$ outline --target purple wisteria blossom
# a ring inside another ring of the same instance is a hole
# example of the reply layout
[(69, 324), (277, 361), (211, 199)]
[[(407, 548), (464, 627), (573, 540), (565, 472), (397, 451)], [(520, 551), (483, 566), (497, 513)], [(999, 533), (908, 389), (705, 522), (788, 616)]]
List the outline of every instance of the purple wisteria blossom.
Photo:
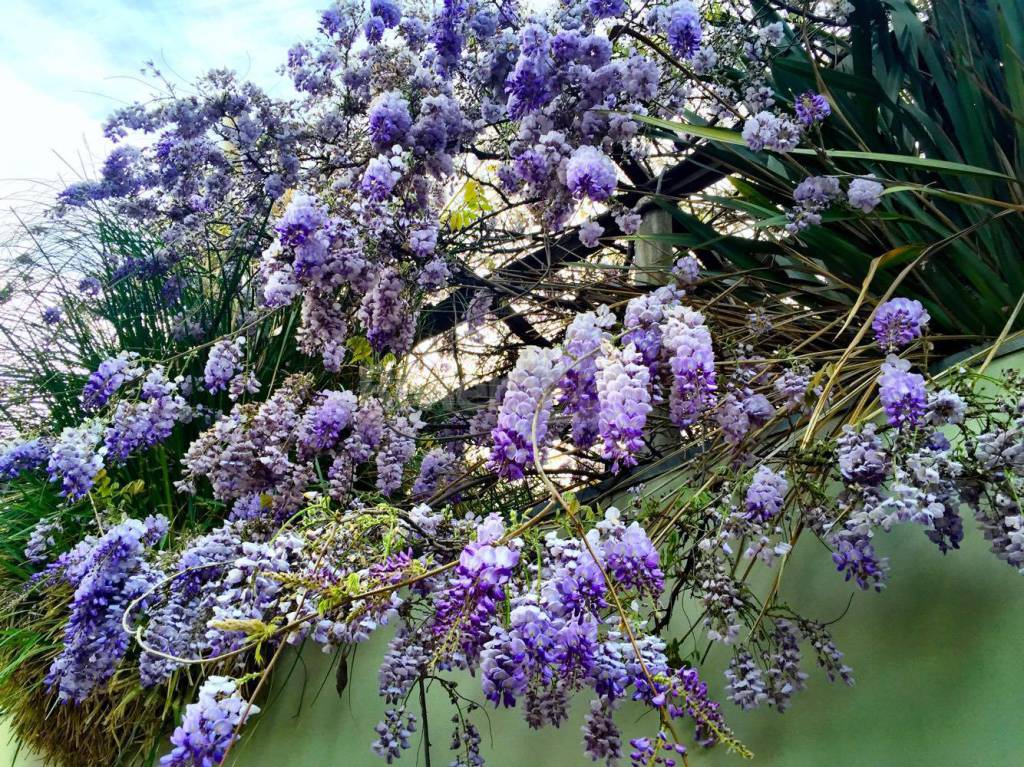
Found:
[(732, 445), (739, 445), (750, 431), (766, 424), (774, 414), (774, 408), (764, 395), (753, 391), (747, 387), (731, 389), (721, 400), (715, 414), (715, 419), (721, 428), (726, 442)]
[(0, 479), (13, 479), (25, 472), (34, 471), (47, 465), (51, 455), (52, 443), (49, 439), (38, 438), (14, 443), (5, 448), (0, 455)]
[(878, 382), (880, 399), (890, 424), (901, 429), (918, 425), (926, 412), (927, 398), (924, 379), (921, 375), (910, 372), (910, 362), (890, 354), (882, 365)]
[(776, 517), (782, 509), (788, 489), (788, 483), (782, 474), (773, 470), (767, 466), (762, 465), (757, 471), (745, 494), (744, 507), (747, 518), (757, 521), (767, 521)]
[(499, 602), (506, 598), (505, 587), (519, 562), (519, 552), (512, 547), (477, 541), (468, 545), (460, 554), (459, 563), (444, 589), (438, 592), (434, 605), (435, 612), (433, 628), (434, 635), (450, 642), (454, 631), (456, 644), (467, 659), (475, 659), (488, 640), (491, 621)]
[(967, 409), (967, 404), (961, 396), (947, 388), (931, 394), (928, 396), (927, 417), (929, 423), (936, 426), (962, 423)]
[(117, 463), (122, 463), (135, 452), (164, 442), (171, 434), (176, 424), (189, 421), (192, 416), (192, 410), (180, 393), (181, 380), (167, 380), (162, 366), (156, 366), (147, 373), (140, 390), (139, 400), (134, 402), (124, 401), (119, 402), (104, 433), (104, 445), (107, 456)]
[(227, 389), (231, 380), (241, 369), (244, 358), (244, 352), (245, 336), (240, 336), (232, 340), (226, 339), (219, 341), (211, 347), (204, 371), (204, 386), (211, 394)]
[(606, 201), (614, 192), (617, 182), (617, 175), (615, 167), (610, 158), (593, 146), (584, 145), (574, 151), (566, 166), (566, 183), (574, 198), (579, 199), (588, 198), (596, 202)]
[(580, 242), (585, 246), (589, 248), (596, 248), (599, 244), (599, 239), (604, 232), (604, 228), (595, 221), (587, 221), (582, 224), (579, 231)]
[(799, 96), (795, 101), (794, 110), (799, 120), (804, 126), (809, 127), (822, 122), (831, 115), (831, 106), (822, 94), (812, 91), (807, 91)]
[(885, 187), (871, 176), (862, 178), (857, 178), (851, 181), (847, 193), (847, 200), (850, 206), (865, 213), (870, 213), (880, 204), (882, 195)]
[(550, 683), (552, 676), (550, 664), (555, 658), (557, 635), (557, 625), (535, 601), (523, 599), (511, 612), (509, 630), (496, 626), (491, 629), (491, 635), (481, 652), (480, 664), (484, 696), (496, 705), (514, 706), (526, 693), (531, 681), (536, 678), (543, 684)]
[(661, 352), (662, 342), (661, 324), (664, 319), (666, 311), (678, 305), (684, 292), (675, 286), (668, 285), (660, 287), (653, 291), (630, 300), (627, 304), (623, 320), (623, 326), (626, 331), (622, 340), (623, 344), (633, 344), (643, 357), (645, 363), (652, 368), (652, 377), (656, 373), (655, 364)]
[(44, 519), (39, 520), (33, 528), (25, 547), (24, 554), (26, 561), (37, 564), (47, 561), (51, 557), (51, 552), (56, 543), (54, 533), (59, 533), (63, 531), (63, 525), (59, 519)]
[(644, 449), (643, 433), (647, 418), (651, 410), (650, 372), (632, 343), (621, 349), (610, 346), (596, 362), (597, 369), (595, 376), (599, 409), (598, 428), (602, 443), (602, 457), (611, 463), (612, 472), (617, 472), (619, 468), (636, 465), (639, 453)]
[(664, 588), (664, 576), (660, 568), (659, 554), (644, 529), (635, 521), (627, 526), (620, 521), (618, 509), (611, 507), (606, 512), (604, 521), (598, 525), (604, 528), (600, 546), (600, 557), (607, 572), (621, 588), (641, 590), (657, 598)]
[(848, 581), (852, 579), (860, 589), (881, 591), (884, 587), (887, 575), (888, 560), (877, 556), (869, 535), (844, 531), (840, 535), (834, 536), (832, 558), (837, 571), (844, 574), (844, 579)]
[(394, 145), (403, 143), (412, 125), (408, 102), (400, 93), (392, 91), (380, 95), (371, 105), (368, 112), (369, 131), (371, 139), (379, 151), (390, 149)]
[(47, 466), (50, 482), (61, 482), (61, 494), (71, 500), (78, 500), (85, 496), (93, 486), (96, 475), (103, 467), (103, 457), (105, 450), (98, 446), (102, 435), (102, 424), (93, 422), (77, 427), (69, 427), (63, 430), (54, 444), (47, 462)]
[(564, 373), (564, 357), (561, 350), (527, 347), (521, 352), (515, 367), (508, 377), (507, 387), (498, 414), (498, 422), (492, 431), (493, 445), (488, 466), (500, 476), (512, 479), (522, 479), (525, 471), (534, 461), (534, 443), (542, 450), (546, 443), (547, 426), (553, 403), (554, 388)]
[(918, 300), (897, 297), (886, 302), (878, 307), (872, 321), (872, 329), (879, 347), (884, 351), (891, 352), (904, 347), (921, 336), (931, 317)]
[(397, 491), (401, 486), (406, 465), (415, 453), (417, 435), (424, 425), (418, 410), (398, 417), (384, 428), (381, 448), (376, 458), (377, 478), (377, 489), (387, 497)]
[(875, 424), (868, 423), (859, 431), (848, 425), (844, 427), (843, 433), (837, 442), (837, 458), (840, 475), (848, 483), (865, 487), (876, 487), (884, 481), (889, 469), (889, 460), (881, 440), (877, 434)]
[(425, 455), (421, 464), (419, 473), (411, 490), (412, 496), (417, 499), (423, 500), (431, 497), (440, 489), (452, 479), (456, 472), (459, 459), (458, 455), (444, 448), (437, 447), (431, 450)]
[(402, 165), (400, 161), (390, 159), (384, 154), (371, 160), (368, 164), (361, 181), (361, 191), (368, 199), (378, 202), (382, 202), (388, 198), (402, 174)]
[(299, 425), (297, 440), (300, 451), (310, 456), (336, 447), (345, 431), (351, 425), (353, 414), (358, 404), (355, 395), (345, 389), (322, 391), (304, 415)]
[(97, 278), (89, 276), (81, 279), (77, 286), (78, 291), (88, 298), (95, 298), (99, 296), (102, 291), (102, 284)]
[(742, 136), (749, 148), (754, 151), (760, 151), (766, 149), (781, 153), (790, 152), (798, 146), (801, 137), (800, 126), (786, 118), (779, 117), (767, 111), (761, 111), (745, 121), (742, 131)]
[(260, 709), (243, 698), (235, 680), (221, 676), (210, 676), (199, 690), (197, 702), (187, 705), (182, 721), (171, 736), (172, 751), (160, 759), (160, 767), (215, 767), (221, 763), (237, 732), (246, 722), (249, 717), (258, 713)]
[(406, 285), (395, 269), (389, 268), (381, 271), (363, 298), (357, 315), (366, 330), (367, 338), (374, 350), (381, 353), (389, 349), (397, 354), (406, 352), (411, 347), (415, 330), (415, 315), (411, 310), (405, 297)]
[(417, 257), (422, 258), (427, 258), (434, 252), (437, 245), (438, 234), (438, 230), (435, 226), (425, 227), (411, 232), (409, 242), (410, 248)]
[(692, 255), (686, 255), (678, 259), (674, 264), (672, 268), (672, 273), (679, 281), (682, 285), (687, 286), (693, 285), (700, 280), (701, 267), (700, 263), (696, 257)]
[(595, 700), (590, 703), (590, 709), (585, 716), (584, 724), (582, 728), (583, 734), (584, 753), (596, 762), (604, 761), (606, 765), (615, 765), (621, 756), (621, 734), (613, 719), (613, 707), (605, 701)]
[(768, 699), (766, 687), (761, 670), (749, 652), (741, 651), (731, 660), (725, 674), (728, 681), (729, 699), (742, 709), (747, 710), (754, 709)]
[(124, 383), (140, 376), (143, 371), (136, 362), (138, 355), (131, 352), (121, 352), (118, 356), (103, 361), (94, 372), (90, 374), (83, 388), (80, 399), (83, 408), (87, 411), (96, 411), (103, 407)]
[(683, 428), (693, 423), (712, 403), (717, 386), (711, 335), (701, 314), (686, 307), (676, 306), (665, 311), (661, 329), (663, 349), (668, 356), (672, 382), (670, 396), (670, 417), (676, 426)]
[(572, 414), (572, 441), (580, 447), (587, 448), (593, 444), (598, 432), (598, 395), (595, 376), (598, 352), (602, 344), (610, 335), (608, 330), (615, 322), (615, 318), (607, 306), (602, 305), (594, 312), (585, 312), (577, 315), (566, 331), (564, 346), (565, 353), (564, 367), (565, 373), (559, 385), (562, 392), (559, 401), (566, 413)]
[(689, 0), (679, 0), (665, 11), (665, 34), (672, 52), (681, 58), (688, 59), (692, 58), (699, 49), (703, 34), (699, 12)]
[(56, 690), (60, 701), (80, 703), (97, 687), (112, 676), (132, 641), (121, 627), (121, 617), (128, 605), (152, 586), (158, 575), (145, 560), (146, 549), (160, 539), (167, 530), (167, 520), (162, 517), (151, 517), (144, 521), (130, 519), (112, 528), (99, 538), (89, 537), (58, 559), (49, 571), (74, 588), (68, 623), (64, 631), (62, 652), (52, 662), (44, 683), (48, 688)]
[(793, 195), (796, 206), (787, 213), (788, 221), (786, 228), (791, 233), (796, 233), (811, 225), (819, 225), (822, 221), (822, 212), (829, 208), (832, 202), (840, 198), (842, 194), (838, 178), (830, 176), (814, 176), (804, 179), (795, 189)]

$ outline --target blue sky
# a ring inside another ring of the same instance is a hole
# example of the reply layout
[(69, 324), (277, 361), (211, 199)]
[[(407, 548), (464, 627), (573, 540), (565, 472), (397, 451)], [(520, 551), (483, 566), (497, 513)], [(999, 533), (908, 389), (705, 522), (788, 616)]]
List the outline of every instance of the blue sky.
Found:
[(329, 0), (0, 0), (0, 91), (4, 106), (0, 127), (0, 210), (44, 196), (47, 185), (72, 180), (104, 156), (108, 148), (99, 126), (108, 113), (122, 104), (145, 98), (150, 89), (138, 76), (143, 62), (153, 60), (170, 79), (187, 82), (210, 68), (226, 66), (246, 75), (274, 94), (288, 93), (288, 83), (275, 72), (291, 43), (314, 35), (319, 11)]

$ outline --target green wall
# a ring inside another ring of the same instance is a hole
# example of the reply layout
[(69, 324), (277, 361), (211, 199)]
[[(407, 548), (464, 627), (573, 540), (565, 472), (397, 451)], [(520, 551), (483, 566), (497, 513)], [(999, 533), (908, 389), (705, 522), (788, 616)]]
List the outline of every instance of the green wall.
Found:
[(35, 758), (30, 754), (25, 753), (24, 749), (19, 749), (17, 744), (13, 739), (13, 732), (6, 722), (0, 721), (0, 764), (4, 767), (41, 767), (42, 761)]

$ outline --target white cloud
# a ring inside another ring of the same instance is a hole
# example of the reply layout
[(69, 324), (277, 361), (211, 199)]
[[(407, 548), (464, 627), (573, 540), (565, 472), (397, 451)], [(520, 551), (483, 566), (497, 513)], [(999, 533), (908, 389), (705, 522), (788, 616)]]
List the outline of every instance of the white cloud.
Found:
[[(5, 209), (35, 198), (84, 172), (88, 174), (110, 149), (101, 132), (101, 120), (119, 105), (147, 97), (152, 88), (137, 75), (144, 62), (150, 59), (173, 81), (184, 85), (211, 68), (230, 67), (277, 95), (288, 91), (288, 83), (276, 73), (291, 43), (315, 34), (318, 9), (328, 4), (323, 0), (4, 0), (3, 23), (0, 27), (0, 88), (6, 111), (0, 123), (0, 205)], [(72, 172), (59, 155), (76, 169)]]

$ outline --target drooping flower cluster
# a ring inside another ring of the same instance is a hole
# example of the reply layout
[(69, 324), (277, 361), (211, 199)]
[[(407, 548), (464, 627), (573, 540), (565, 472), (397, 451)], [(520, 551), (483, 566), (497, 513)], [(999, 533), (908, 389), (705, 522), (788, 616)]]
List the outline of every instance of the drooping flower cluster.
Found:
[(811, 225), (819, 225), (822, 220), (821, 213), (831, 206), (832, 202), (840, 197), (841, 190), (838, 178), (828, 176), (807, 177), (794, 190), (793, 195), (795, 206), (788, 214), (789, 220), (786, 229), (792, 233), (797, 232)]
[(98, 538), (87, 538), (57, 560), (47, 571), (74, 588), (68, 623), (64, 632), (62, 652), (51, 665), (44, 684), (57, 691), (60, 701), (81, 702), (97, 687), (112, 676), (130, 644), (130, 638), (121, 627), (122, 615), (132, 601), (141, 596), (154, 584), (157, 573), (146, 560), (147, 549), (158, 541), (167, 530), (167, 520), (162, 517), (150, 517), (143, 521), (130, 519), (114, 527)]
[(199, 691), (197, 701), (187, 706), (182, 721), (171, 736), (172, 751), (160, 759), (160, 767), (211, 767), (222, 763), (228, 749), (249, 717), (259, 713), (260, 709), (242, 697), (235, 680), (220, 676), (211, 676), (203, 684)]
[[(490, 466), (502, 476), (520, 480), (534, 461), (534, 446), (545, 448), (554, 404), (555, 382), (561, 393), (556, 401), (572, 419), (571, 440), (576, 447), (588, 450), (600, 435), (602, 455), (616, 471), (635, 464), (648, 414), (667, 383), (671, 420), (679, 428), (691, 426), (710, 411), (715, 402), (717, 379), (711, 334), (700, 313), (679, 304), (680, 291), (668, 285), (627, 303), (623, 324), (623, 348), (609, 342), (615, 319), (607, 307), (579, 314), (566, 331), (564, 350), (527, 348), (522, 353), (507, 382), (492, 439)], [(732, 427), (733, 417), (726, 415), (730, 432), (742, 437), (751, 426), (765, 423), (774, 411), (764, 396), (748, 391), (743, 402), (723, 409), (722, 413), (739, 412), (744, 425)]]
[(681, 306), (676, 306), (667, 310), (662, 328), (661, 340), (663, 347), (668, 355), (671, 374), (670, 414), (674, 424), (683, 428), (693, 423), (703, 411), (711, 405), (717, 386), (711, 335), (700, 313)]
[(59, 519), (45, 519), (41, 519), (33, 528), (24, 551), (25, 560), (36, 565), (46, 561), (51, 557), (51, 552), (56, 543), (54, 533), (62, 533), (63, 527)]
[(228, 389), (230, 382), (241, 370), (244, 353), (245, 336), (240, 336), (233, 340), (221, 340), (211, 348), (204, 371), (204, 384), (207, 391), (214, 393)]
[(138, 402), (120, 401), (114, 411), (103, 437), (106, 455), (115, 462), (122, 463), (133, 453), (165, 441), (171, 434), (176, 424), (190, 420), (193, 412), (179, 391), (181, 379), (172, 381), (167, 379), (161, 366), (154, 366), (142, 382)]
[(799, 120), (804, 126), (809, 127), (822, 122), (831, 115), (831, 107), (828, 101), (822, 94), (811, 91), (807, 91), (799, 96), (794, 105), (794, 110)]
[(801, 130), (800, 126), (787, 118), (778, 116), (768, 111), (761, 111), (746, 120), (743, 127), (742, 135), (749, 148), (755, 151), (760, 151), (766, 149), (776, 152), (783, 153), (790, 152), (798, 146), (801, 136)]
[(481, 526), (476, 541), (465, 548), (459, 558), (459, 563), (445, 590), (441, 592), (435, 603), (434, 633), (444, 645), (453, 641), (452, 634), (458, 637), (456, 644), (467, 659), (475, 658), (486, 640), (498, 603), (505, 598), (505, 587), (519, 561), (519, 552), (508, 545), (494, 545), (504, 532), (504, 526), (498, 521)]
[(141, 376), (143, 370), (135, 363), (139, 355), (129, 352), (123, 352), (116, 357), (103, 361), (95, 371), (91, 373), (82, 391), (81, 398), (82, 407), (87, 411), (97, 411), (107, 404), (111, 398), (125, 382)]
[(921, 335), (930, 318), (919, 301), (903, 298), (894, 298), (879, 306), (872, 321), (872, 326), (876, 342), (883, 351), (892, 352), (906, 346)]
[(314, 402), (307, 410), (298, 425), (297, 441), (300, 454), (308, 457), (318, 453), (334, 449), (338, 445), (343, 433), (350, 427), (354, 413), (359, 405), (356, 396), (347, 390), (324, 390), (319, 393)]
[(901, 429), (917, 425), (924, 416), (927, 405), (927, 398), (924, 379), (921, 375), (909, 372), (911, 365), (909, 361), (890, 355), (882, 365), (878, 382), (880, 399), (890, 424)]
[(98, 446), (102, 433), (102, 424), (98, 422), (91, 422), (78, 427), (69, 427), (62, 431), (54, 444), (47, 461), (47, 470), (51, 482), (59, 481), (61, 485), (61, 494), (71, 500), (77, 500), (85, 496), (93, 486), (96, 475), (103, 467), (104, 448)]
[(847, 194), (848, 204), (866, 214), (871, 212), (880, 204), (882, 195), (884, 191), (884, 186), (872, 177), (854, 178), (850, 183)]
[(490, 457), (490, 465), (500, 476), (519, 480), (535, 458), (534, 444), (541, 449), (546, 443), (548, 421), (553, 403), (554, 388), (563, 375), (564, 362), (561, 350), (527, 347), (520, 355), (515, 368), (509, 375), (506, 389), (498, 415), (498, 422), (492, 431), (493, 446)]
[(384, 495), (392, 495), (401, 485), (405, 467), (415, 452), (416, 446), (416, 436), (424, 424), (415, 410), (408, 415), (400, 416), (386, 429), (381, 448), (376, 458), (377, 474), (377, 488)]
[(586, 197), (595, 202), (603, 202), (611, 196), (617, 183), (615, 167), (609, 158), (593, 146), (582, 146), (573, 153), (566, 166), (566, 183), (573, 196), (578, 199)]
[(13, 479), (25, 472), (31, 472), (46, 465), (51, 455), (51, 446), (48, 440), (39, 438), (21, 442), (16, 442), (5, 449), (0, 456), (0, 478), (7, 479)]
[(720, 401), (715, 417), (727, 442), (733, 445), (739, 445), (751, 430), (764, 425), (769, 421), (774, 413), (774, 408), (765, 395), (755, 392), (748, 387), (732, 388)]
[(755, 474), (745, 496), (745, 508), (747, 516), (751, 519), (761, 521), (768, 521), (777, 516), (784, 504), (786, 494), (788, 490), (788, 483), (783, 475), (762, 464)]
[(595, 376), (599, 410), (598, 430), (603, 443), (601, 456), (612, 464), (612, 471), (618, 471), (619, 467), (636, 465), (639, 453), (643, 448), (643, 435), (647, 417), (651, 410), (650, 373), (632, 343), (621, 349), (614, 348), (597, 360), (597, 370)]
[(567, 413), (572, 414), (572, 437), (575, 444), (582, 447), (589, 447), (595, 440), (598, 430), (598, 389), (596, 381), (596, 372), (598, 365), (597, 354), (603, 342), (609, 338), (608, 328), (616, 322), (607, 306), (602, 305), (596, 312), (587, 312), (577, 315), (566, 331), (564, 343), (566, 358), (564, 362), (565, 374), (559, 385), (561, 392), (560, 403)]

